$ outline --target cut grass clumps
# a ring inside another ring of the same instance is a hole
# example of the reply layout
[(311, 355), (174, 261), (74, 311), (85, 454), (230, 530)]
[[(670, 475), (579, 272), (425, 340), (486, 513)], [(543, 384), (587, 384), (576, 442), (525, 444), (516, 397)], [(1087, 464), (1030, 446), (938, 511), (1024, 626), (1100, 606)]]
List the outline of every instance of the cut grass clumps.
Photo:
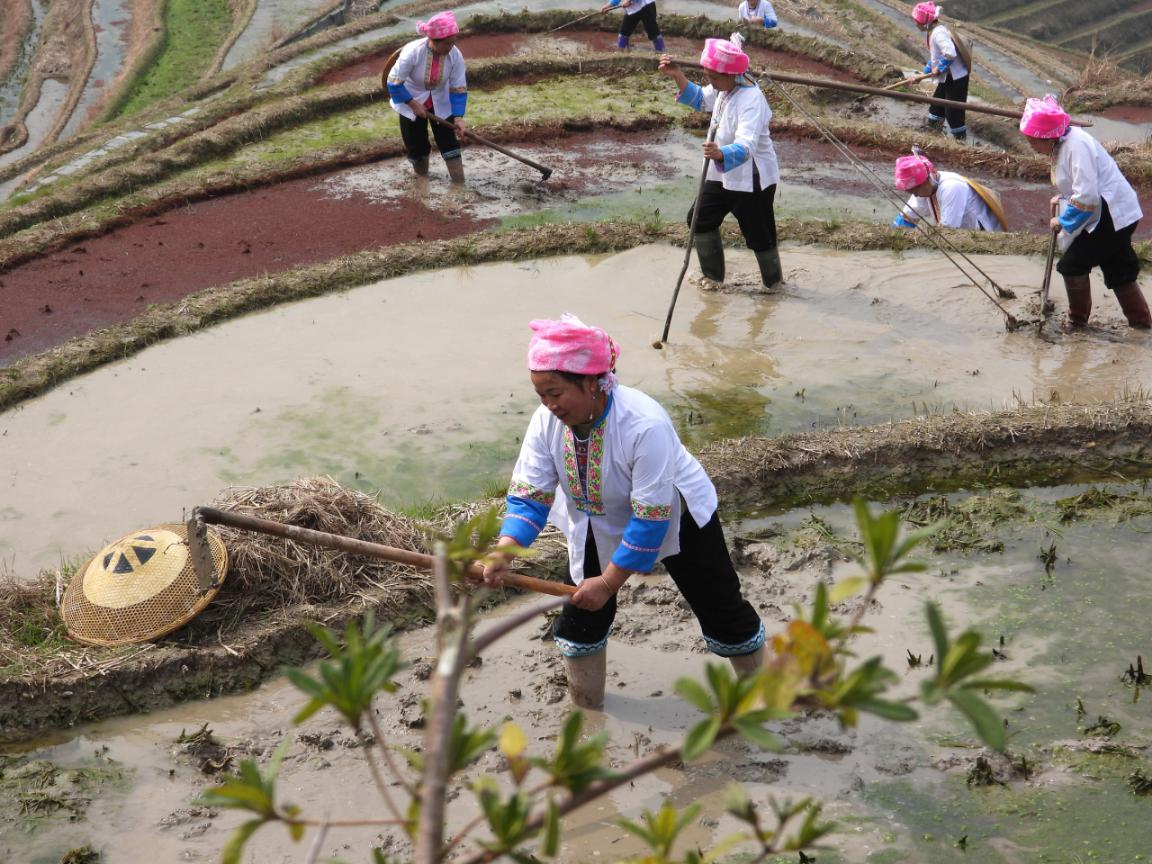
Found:
[(9, 576), (0, 581), (0, 675), (21, 674), (42, 668), (67, 645), (64, 625), (56, 608), (57, 579), (53, 573), (42, 573), (35, 581), (26, 583)]
[(167, 0), (163, 22), (164, 34), (147, 69), (116, 109), (116, 116), (130, 115), (193, 85), (208, 71), (215, 49), (225, 41), (232, 28), (232, 13), (227, 0)]

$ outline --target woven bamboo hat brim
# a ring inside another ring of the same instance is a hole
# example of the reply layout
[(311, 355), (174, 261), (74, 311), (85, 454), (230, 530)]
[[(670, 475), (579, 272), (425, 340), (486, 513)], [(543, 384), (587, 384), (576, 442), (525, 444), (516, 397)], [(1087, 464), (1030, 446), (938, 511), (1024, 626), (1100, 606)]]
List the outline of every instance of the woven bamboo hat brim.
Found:
[(186, 525), (169, 524), (135, 532), (105, 547), (84, 566), (71, 581), (62, 598), (61, 615), (70, 636), (77, 641), (91, 645), (114, 646), (150, 641), (177, 629), (195, 617), (215, 596), (226, 573), (228, 561), (224, 543), (212, 532), (208, 533), (209, 546), (217, 576), (215, 587), (202, 594), (188, 547)]

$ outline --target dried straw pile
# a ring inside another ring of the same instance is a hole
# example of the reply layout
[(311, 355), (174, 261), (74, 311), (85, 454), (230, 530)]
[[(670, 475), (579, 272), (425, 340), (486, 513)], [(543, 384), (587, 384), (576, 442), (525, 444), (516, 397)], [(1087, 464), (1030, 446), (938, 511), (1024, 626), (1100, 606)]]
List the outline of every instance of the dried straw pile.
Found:
[[(207, 623), (257, 612), (277, 612), (295, 607), (338, 603), (354, 603), (395, 608), (409, 604), (429, 602), (432, 595), (429, 575), (410, 566), (377, 559), (365, 558), (284, 539), (231, 528), (217, 527), (230, 555), (230, 570), (219, 596), (201, 618)], [(342, 487), (329, 477), (301, 478), (282, 486), (229, 488), (213, 503), (216, 507), (296, 526), (417, 551), (427, 551), (425, 532), (417, 522), (387, 510), (373, 497)]]

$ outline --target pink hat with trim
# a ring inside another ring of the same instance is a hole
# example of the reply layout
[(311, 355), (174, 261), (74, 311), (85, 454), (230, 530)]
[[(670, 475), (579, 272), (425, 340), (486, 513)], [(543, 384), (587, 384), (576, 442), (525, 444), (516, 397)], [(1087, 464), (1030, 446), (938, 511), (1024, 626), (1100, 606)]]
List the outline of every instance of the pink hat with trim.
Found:
[(1020, 131), (1027, 137), (1041, 139), (1057, 139), (1064, 135), (1071, 123), (1070, 116), (1061, 107), (1053, 95), (1049, 94), (1042, 99), (1027, 98), (1019, 126)]
[(894, 175), (894, 184), (897, 189), (907, 191), (916, 187), (928, 180), (935, 170), (933, 165), (927, 157), (916, 154), (899, 157), (895, 162)]
[(417, 31), (431, 39), (439, 40), (458, 34), (460, 30), (455, 16), (452, 11), (444, 11), (433, 16), (426, 22), (418, 22)]
[(923, 25), (939, 18), (942, 10), (936, 6), (935, 2), (920, 2), (914, 8), (912, 14), (914, 21), (919, 25)]
[(700, 64), (705, 68), (721, 74), (739, 75), (747, 71), (750, 61), (748, 55), (743, 52), (738, 45), (728, 40), (710, 38), (705, 41), (705, 46), (700, 57)]
[(586, 325), (574, 315), (565, 312), (559, 320), (539, 319), (529, 322), (533, 332), (528, 349), (528, 368), (534, 372), (557, 371), (585, 375), (597, 375), (613, 371), (620, 352), (617, 344), (600, 328)]

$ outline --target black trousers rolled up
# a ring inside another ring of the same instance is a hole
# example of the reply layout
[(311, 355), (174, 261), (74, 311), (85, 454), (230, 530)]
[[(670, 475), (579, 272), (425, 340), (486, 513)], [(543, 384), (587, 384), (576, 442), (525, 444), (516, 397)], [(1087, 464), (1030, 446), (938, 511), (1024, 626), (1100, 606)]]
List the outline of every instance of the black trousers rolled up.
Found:
[[(428, 134), (428, 127), (431, 122), (433, 135), (439, 152), (444, 159), (461, 158), (460, 145), (454, 129), (424, 118), (409, 119), (400, 114), (399, 118), (401, 134), (407, 157), (412, 163), (429, 157), (431, 150)], [(454, 121), (454, 115), (444, 119), (450, 122)]]
[[(698, 234), (719, 230), (724, 218), (730, 213), (736, 218), (748, 248), (755, 252), (761, 252), (777, 247), (777, 234), (774, 216), (774, 199), (776, 183), (762, 190), (758, 173), (753, 176), (753, 190), (749, 192), (726, 190), (720, 181), (706, 181), (700, 197), (700, 211), (696, 229)], [(687, 223), (691, 227), (693, 208), (689, 208)]]

